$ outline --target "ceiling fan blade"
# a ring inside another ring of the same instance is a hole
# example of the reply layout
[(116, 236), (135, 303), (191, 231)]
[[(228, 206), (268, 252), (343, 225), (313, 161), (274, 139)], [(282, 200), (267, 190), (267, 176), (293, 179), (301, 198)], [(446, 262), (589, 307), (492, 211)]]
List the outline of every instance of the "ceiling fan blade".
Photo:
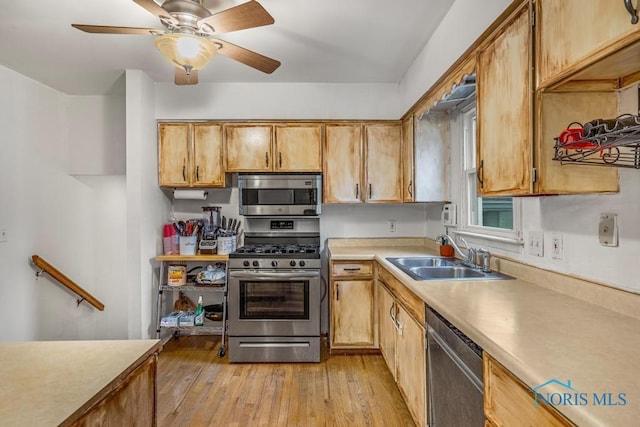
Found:
[(257, 1), (253, 0), (248, 2), (225, 10), (202, 19), (198, 23), (199, 26), (206, 25), (212, 27), (214, 31), (212, 34), (218, 34), (273, 24), (275, 20)]
[(223, 55), (263, 72), (268, 74), (272, 73), (282, 64), (278, 61), (270, 58), (220, 39), (216, 39), (212, 42), (217, 43), (221, 46), (218, 52)]
[(169, 14), (167, 11), (152, 0), (132, 0), (137, 4), (147, 10), (147, 11), (161, 19), (162, 21), (169, 22), (176, 25), (178, 24), (178, 20)]
[(125, 27), (109, 26), (88, 25), (76, 24), (72, 24), (72, 27), (88, 33), (116, 34), (130, 34), (153, 35), (157, 35), (162, 34), (166, 31), (160, 30), (148, 28)]
[(194, 85), (198, 83), (198, 70), (192, 70), (188, 76), (184, 68), (180, 67), (176, 67), (175, 76), (174, 80), (176, 85)]

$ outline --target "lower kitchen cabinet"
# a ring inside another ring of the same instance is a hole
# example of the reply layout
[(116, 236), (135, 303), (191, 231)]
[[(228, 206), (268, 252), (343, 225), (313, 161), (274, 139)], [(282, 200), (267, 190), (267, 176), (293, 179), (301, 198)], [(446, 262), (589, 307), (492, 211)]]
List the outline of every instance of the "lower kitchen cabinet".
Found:
[(484, 411), (488, 426), (512, 426), (516, 425), (529, 426), (547, 426), (551, 427), (560, 426), (568, 427), (574, 425), (555, 409), (547, 404), (534, 405), (534, 392), (488, 354), (484, 352), (483, 363), (484, 391)]
[[(427, 426), (427, 364), (425, 347), (426, 331), (424, 324), (424, 303), (385, 270), (380, 268), (378, 272), (377, 298), (379, 342), (381, 351), (386, 362), (395, 379), (407, 406), (417, 426)], [(421, 313), (414, 312), (421, 307)]]
[(369, 261), (331, 261), (331, 297), (330, 301), (331, 321), (330, 346), (332, 351), (338, 349), (371, 349), (376, 347), (374, 320), (374, 296), (373, 263)]

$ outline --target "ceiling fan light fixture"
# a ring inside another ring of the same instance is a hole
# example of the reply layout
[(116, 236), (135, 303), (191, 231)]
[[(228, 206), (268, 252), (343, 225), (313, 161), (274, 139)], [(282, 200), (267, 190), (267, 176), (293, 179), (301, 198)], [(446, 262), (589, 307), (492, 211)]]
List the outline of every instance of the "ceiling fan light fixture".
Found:
[(157, 37), (155, 41), (156, 46), (162, 55), (170, 62), (174, 65), (181, 67), (188, 71), (201, 69), (209, 63), (218, 50), (218, 45), (206, 38), (192, 34), (180, 33), (169, 33)]

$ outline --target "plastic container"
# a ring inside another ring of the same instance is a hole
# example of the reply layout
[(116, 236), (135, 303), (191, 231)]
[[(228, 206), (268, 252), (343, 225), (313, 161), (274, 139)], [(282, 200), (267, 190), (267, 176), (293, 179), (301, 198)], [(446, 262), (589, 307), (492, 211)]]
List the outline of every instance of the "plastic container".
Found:
[(203, 305), (203, 297), (199, 295), (197, 306), (195, 311), (194, 320), (194, 325), (197, 326), (203, 326), (204, 324), (205, 311)]
[(197, 250), (197, 234), (192, 236), (179, 236), (180, 255), (195, 255)]
[(228, 254), (234, 252), (236, 248), (236, 236), (229, 236), (227, 237), (218, 237), (217, 242), (217, 254)]
[(440, 245), (440, 256), (449, 257), (453, 257), (454, 255), (454, 249), (452, 245)]

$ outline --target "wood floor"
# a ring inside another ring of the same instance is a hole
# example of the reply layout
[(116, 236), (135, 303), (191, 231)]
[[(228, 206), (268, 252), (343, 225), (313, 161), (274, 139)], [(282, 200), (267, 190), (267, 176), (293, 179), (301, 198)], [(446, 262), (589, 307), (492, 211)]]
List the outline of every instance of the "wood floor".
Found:
[(229, 364), (226, 356), (221, 359), (216, 356), (220, 337), (196, 336), (169, 340), (160, 354), (158, 369), (158, 427), (191, 426), (252, 426), (347, 426), (351, 427), (368, 426), (415, 426), (381, 355), (324, 356), (322, 363), (268, 364)]

